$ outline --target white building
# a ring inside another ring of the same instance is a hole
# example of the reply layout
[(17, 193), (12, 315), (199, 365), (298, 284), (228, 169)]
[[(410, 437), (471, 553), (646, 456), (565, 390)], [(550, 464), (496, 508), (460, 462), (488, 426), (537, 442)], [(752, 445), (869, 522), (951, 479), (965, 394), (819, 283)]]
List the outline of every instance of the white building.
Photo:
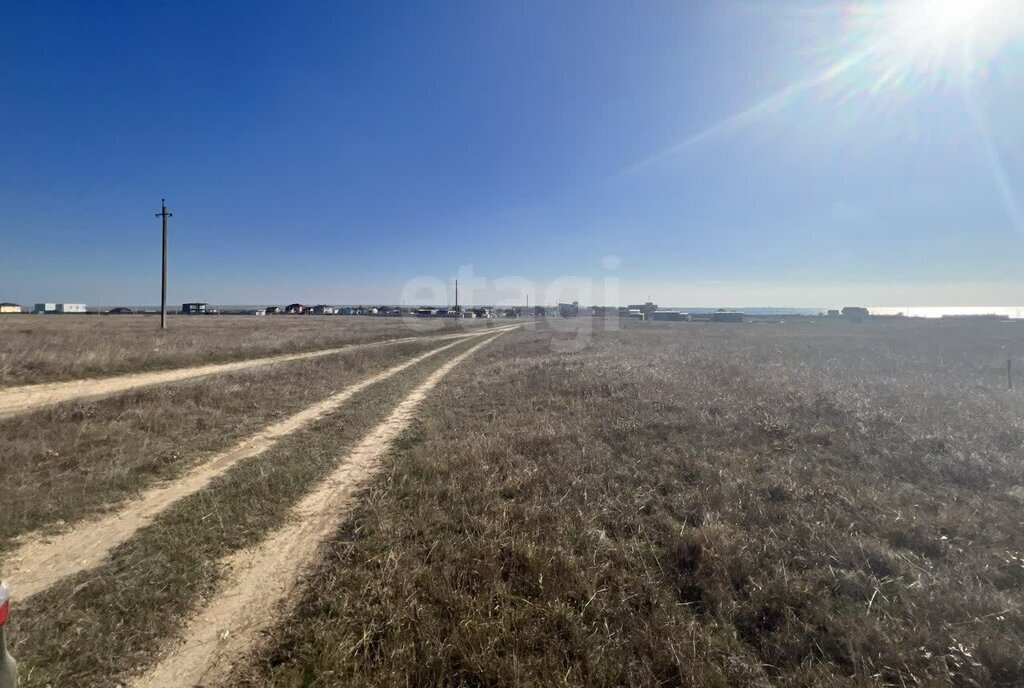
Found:
[(33, 313), (53, 313), (57, 312), (57, 305), (54, 303), (38, 303), (34, 305)]
[(82, 314), (86, 313), (86, 305), (84, 304), (60, 303), (62, 304), (56, 304), (56, 312), (65, 314), (74, 313)]

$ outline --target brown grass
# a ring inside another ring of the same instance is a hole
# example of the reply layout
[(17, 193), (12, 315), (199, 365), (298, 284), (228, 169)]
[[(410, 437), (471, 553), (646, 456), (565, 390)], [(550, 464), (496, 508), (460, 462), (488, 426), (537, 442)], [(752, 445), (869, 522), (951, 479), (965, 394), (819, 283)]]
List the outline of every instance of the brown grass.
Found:
[(551, 346), (568, 335), (539, 333), (510, 334), (456, 374), (393, 460), (391, 475), (371, 488), (313, 576), (298, 610), (272, 637), (269, 651), (238, 671), (232, 685), (264, 686), (649, 685), (722, 686), (1020, 686), (1024, 677), (1024, 421), (1024, 399), (999, 385), (1006, 353), (1020, 352), (1022, 330), (1014, 326), (954, 327), (928, 324), (706, 326), (638, 323), (621, 333), (598, 333), (590, 349), (558, 354)]
[(24, 686), (110, 686), (148, 664), (165, 643), (179, 630), (181, 621), (213, 594), (224, 574), (219, 562), (231, 553), (256, 544), (282, 523), (292, 505), (345, 458), (345, 450), (388, 414), (396, 403), (438, 366), (478, 341), (459, 344), (400, 375), (360, 392), (342, 408), (283, 441), (264, 454), (236, 466), (208, 488), (176, 504), (114, 552), (109, 564), (64, 580), (17, 607), (12, 617), (13, 654), (19, 658)]
[(308, 351), (408, 336), (450, 333), (488, 325), (495, 321), (414, 319), (354, 316), (184, 316), (171, 318), (168, 331), (160, 331), (157, 318), (150, 316), (72, 316), (6, 315), (0, 318), (0, 387), (213, 363), (270, 355)]

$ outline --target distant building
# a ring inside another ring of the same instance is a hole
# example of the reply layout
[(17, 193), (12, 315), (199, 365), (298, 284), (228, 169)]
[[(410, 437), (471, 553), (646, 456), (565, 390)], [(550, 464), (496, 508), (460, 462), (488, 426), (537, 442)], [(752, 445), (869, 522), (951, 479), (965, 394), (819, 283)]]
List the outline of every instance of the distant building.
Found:
[(557, 307), (558, 314), (563, 317), (576, 317), (579, 313), (579, 303), (575, 301), (571, 303), (559, 303)]
[(844, 317), (853, 318), (859, 318), (868, 317), (870, 314), (867, 308), (861, 307), (854, 307), (848, 306), (843, 308), (841, 312)]
[(309, 312), (316, 315), (332, 315), (336, 313), (336, 309), (334, 307), (327, 305), (316, 305), (309, 309)]
[(120, 314), (122, 315), (133, 314), (133, 309), (126, 307), (116, 307), (107, 311), (108, 314)]
[(651, 320), (662, 321), (689, 321), (690, 317), (688, 313), (684, 313), (676, 311), (664, 310), (657, 310), (651, 316)]
[(66, 314), (83, 314), (87, 312), (86, 305), (84, 304), (79, 304), (61, 303), (56, 305), (56, 312)]
[(22, 313), (22, 307), (17, 304), (6, 302), (2, 302), (4, 303), (0, 303), (0, 313)]
[(489, 307), (480, 307), (472, 309), (472, 311), (476, 318), (493, 318), (493, 309)]
[(57, 313), (57, 304), (53, 303), (38, 303), (34, 305), (33, 313)]
[(831, 317), (836, 317), (840, 316), (840, 311), (837, 309), (831, 309), (827, 311), (827, 315)]
[(279, 306), (268, 306), (265, 310), (266, 315), (275, 314), (281, 314), (283, 309)]
[(208, 303), (192, 302), (190, 303), (183, 303), (181, 310), (182, 314), (207, 314), (209, 310)]
[(744, 322), (744, 314), (736, 311), (720, 310), (711, 314), (711, 322), (740, 323)]
[(649, 301), (643, 304), (636, 304), (627, 306), (627, 312), (632, 311), (638, 311), (644, 314), (648, 319), (658, 310), (658, 306), (652, 302)]
[(302, 304), (296, 303), (287, 305), (284, 310), (285, 314), (305, 314), (309, 308)]

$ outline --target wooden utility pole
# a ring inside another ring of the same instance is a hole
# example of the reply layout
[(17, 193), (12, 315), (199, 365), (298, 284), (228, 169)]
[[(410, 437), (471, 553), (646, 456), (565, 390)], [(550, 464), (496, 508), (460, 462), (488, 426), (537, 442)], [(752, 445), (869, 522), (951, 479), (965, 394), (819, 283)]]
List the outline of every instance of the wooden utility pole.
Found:
[(165, 199), (161, 199), (161, 212), (155, 215), (162, 218), (162, 273), (161, 296), (161, 318), (160, 323), (161, 329), (166, 329), (166, 314), (167, 310), (166, 306), (167, 296), (167, 219), (173, 215), (167, 211), (165, 204)]

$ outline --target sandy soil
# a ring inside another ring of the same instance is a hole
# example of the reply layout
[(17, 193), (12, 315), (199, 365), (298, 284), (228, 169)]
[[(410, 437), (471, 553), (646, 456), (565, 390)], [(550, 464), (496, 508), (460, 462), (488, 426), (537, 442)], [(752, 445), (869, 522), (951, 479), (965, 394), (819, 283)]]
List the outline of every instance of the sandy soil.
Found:
[[(174, 382), (198, 377), (231, 372), (256, 367), (324, 356), (369, 347), (418, 341), (430, 341), (462, 338), (482, 334), (481, 332), (444, 335), (399, 338), (302, 353), (264, 357), (228, 363), (206, 365), (162, 371), (130, 374), (112, 377), (30, 385), (0, 389), (0, 418), (41, 408), (63, 402), (95, 399), (142, 387)], [(493, 333), (509, 327), (489, 329), (486, 333)]]
[(5, 578), (15, 586), (22, 600), (46, 588), (63, 578), (103, 563), (111, 550), (126, 540), (174, 503), (201, 490), (241, 461), (256, 456), (270, 448), (281, 438), (315, 421), (336, 409), (357, 393), (460, 343), (456, 341), (420, 355), (361, 381), (265, 429), (228, 450), (213, 456), (178, 479), (151, 488), (119, 510), (96, 520), (84, 522), (57, 536), (46, 537), (31, 535), (21, 538), (19, 546), (5, 558), (3, 569)]
[(286, 525), (257, 547), (238, 553), (226, 561), (231, 571), (227, 582), (218, 595), (200, 612), (188, 620), (176, 647), (148, 673), (132, 682), (135, 687), (173, 688), (216, 685), (226, 677), (234, 661), (257, 648), (261, 634), (279, 615), (287, 612), (289, 603), (297, 598), (297, 589), (304, 575), (315, 562), (322, 543), (335, 532), (353, 503), (356, 493), (376, 472), (380, 460), (397, 436), (409, 426), (419, 405), (442, 378), (478, 349), (495, 340), (496, 334), (440, 367), (397, 406), (389, 417), (360, 442), (338, 469), (295, 507)]

